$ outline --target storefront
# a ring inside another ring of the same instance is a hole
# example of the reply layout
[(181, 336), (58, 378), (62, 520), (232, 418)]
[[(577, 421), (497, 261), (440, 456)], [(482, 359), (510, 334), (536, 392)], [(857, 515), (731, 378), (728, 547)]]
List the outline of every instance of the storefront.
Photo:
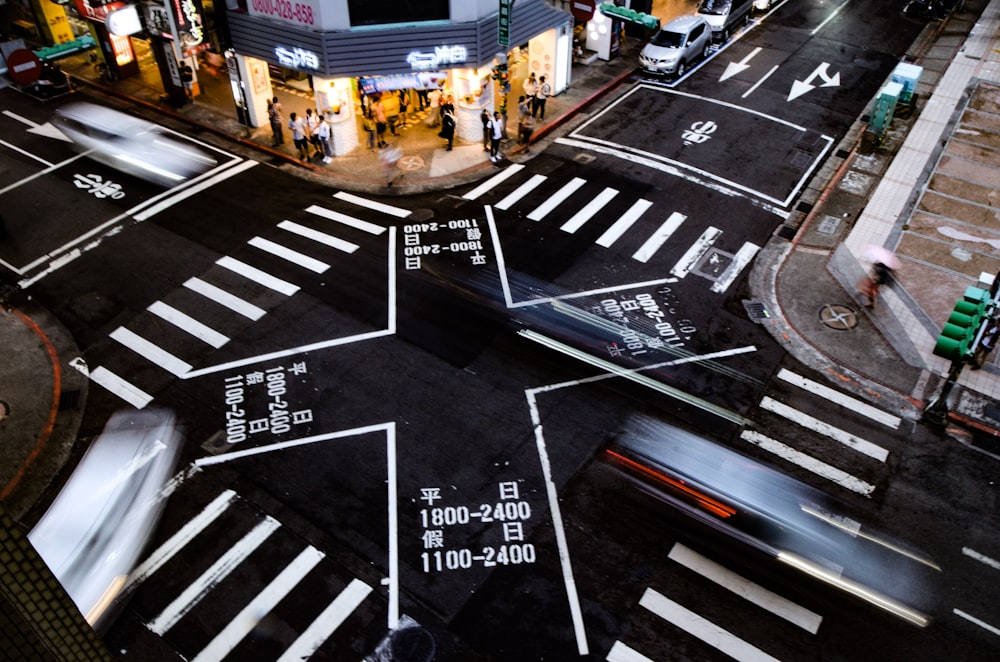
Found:
[[(334, 154), (344, 154), (359, 145), (359, 114), (362, 94), (441, 88), (455, 98), (458, 138), (477, 142), (483, 135), (479, 116), (483, 108), (493, 111), (506, 107), (506, 94), (517, 95), (495, 78), (493, 69), (497, 64), (518, 63), (527, 58), (525, 66), (546, 77), (556, 95), (569, 85), (572, 51), (572, 17), (549, 7), (543, 0), (521, 0), (510, 18), (509, 39), (512, 49), (498, 45), (498, 13), (460, 22), (453, 20), (397, 25), (353, 27), (343, 24), (347, 12), (337, 13), (335, 3), (319, 3), (312, 0), (297, 4), (298, 12), (283, 11), (284, 4), (263, 0), (248, 0), (247, 12), (229, 11), (228, 20), (233, 47), (234, 99), (244, 105), (248, 124), (255, 127), (267, 124), (267, 101), (274, 93), (272, 84), (275, 73), (295, 78), (296, 72), (309, 80), (319, 110), (341, 109), (334, 113)], [(471, 2), (464, 9), (474, 11)]]

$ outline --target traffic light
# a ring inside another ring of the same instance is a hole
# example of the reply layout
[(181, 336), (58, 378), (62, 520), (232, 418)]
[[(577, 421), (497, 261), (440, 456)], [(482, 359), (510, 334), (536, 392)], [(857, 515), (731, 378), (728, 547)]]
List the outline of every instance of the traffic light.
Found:
[(989, 292), (980, 288), (970, 286), (966, 289), (964, 297), (955, 304), (954, 308), (936, 341), (933, 354), (954, 361), (970, 360), (975, 352), (975, 340), (980, 328), (990, 315), (993, 301)]

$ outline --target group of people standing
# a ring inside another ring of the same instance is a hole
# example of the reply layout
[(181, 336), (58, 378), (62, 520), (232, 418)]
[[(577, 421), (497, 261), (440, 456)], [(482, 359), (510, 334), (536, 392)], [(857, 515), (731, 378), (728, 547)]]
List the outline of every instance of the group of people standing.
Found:
[(547, 99), (552, 93), (551, 87), (544, 75), (540, 77), (536, 80), (535, 73), (531, 72), (529, 76), (523, 83), (524, 99), (528, 104), (531, 117), (540, 119), (544, 119)]
[[(332, 110), (328, 110), (325, 116), (320, 111), (308, 108), (304, 117), (299, 117), (296, 112), (290, 113), (287, 127), (292, 135), (292, 139), (300, 159), (305, 162), (320, 156), (323, 163), (331, 163), (333, 156), (331, 141), (331, 132)], [(277, 96), (268, 102), (268, 114), (273, 136), (273, 147), (284, 144), (282, 108)]]

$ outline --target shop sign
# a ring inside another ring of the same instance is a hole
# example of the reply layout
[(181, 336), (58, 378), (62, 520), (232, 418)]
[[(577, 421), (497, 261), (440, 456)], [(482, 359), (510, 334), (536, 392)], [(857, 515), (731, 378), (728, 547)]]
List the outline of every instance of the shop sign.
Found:
[(126, 6), (125, 2), (114, 2), (96, 6), (92, 6), (90, 0), (73, 0), (78, 13), (82, 18), (99, 23), (104, 23), (107, 15), (112, 11)]
[(444, 65), (465, 63), (467, 59), (467, 51), (466, 47), (459, 45), (451, 46), (437, 46), (432, 54), (419, 51), (411, 51), (407, 57), (407, 62), (412, 69), (421, 70), (426, 70), (437, 69)]
[(172, 0), (173, 11), (176, 18), (181, 50), (185, 53), (196, 47), (204, 41), (204, 31), (201, 10), (198, 0)]
[(274, 52), (279, 64), (283, 67), (291, 69), (306, 69), (319, 70), (320, 63), (318, 55), (316, 53), (297, 47), (291, 48), (287, 48), (283, 46), (276, 46)]
[(364, 94), (368, 95), (402, 89), (431, 89), (438, 88), (442, 82), (447, 81), (447, 71), (435, 71), (433, 72), (423, 72), (407, 74), (396, 74), (359, 78), (359, 87)]
[(148, 4), (141, 5), (145, 14), (145, 23), (147, 27), (147, 31), (151, 34), (167, 40), (174, 40), (171, 31), (169, 15), (167, 10), (164, 6)]

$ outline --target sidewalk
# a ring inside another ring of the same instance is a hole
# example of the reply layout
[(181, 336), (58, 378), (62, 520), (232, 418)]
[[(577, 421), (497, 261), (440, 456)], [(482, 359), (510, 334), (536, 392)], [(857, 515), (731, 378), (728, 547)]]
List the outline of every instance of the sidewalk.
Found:
[[(917, 231), (929, 225), (925, 189), (933, 189), (951, 160), (966, 162), (976, 154), (949, 149), (963, 147), (973, 129), (957, 120), (968, 103), (995, 123), (976, 130), (996, 141), (983, 143), (976, 152), (985, 159), (1000, 151), (1000, 86), (1000, 40), (1000, 0), (968, 0), (964, 9), (941, 22), (929, 24), (906, 58), (924, 68), (917, 113), (911, 119), (896, 119), (885, 143), (869, 157), (857, 151), (866, 120), (859, 119), (757, 259), (749, 277), (752, 296), (763, 303), (772, 317), (762, 322), (796, 359), (828, 376), (835, 383), (913, 420), (937, 393), (949, 363), (931, 354), (932, 342), (953, 303), (979, 274), (969, 264), (993, 274), (1000, 270), (1000, 259), (958, 238), (947, 244), (931, 230)], [(21, 519), (58, 474), (76, 439), (89, 380), (67, 363), (80, 353), (57, 321), (35, 305), (17, 302), (15, 311), (0, 314), (0, 343), (6, 348), (9, 367), (0, 373), (0, 398), (11, 410), (0, 423), (0, 500), (16, 519)], [(405, 155), (416, 156), (423, 165), (407, 172), (396, 186), (386, 188), (382, 166), (376, 152), (361, 149), (324, 164), (301, 165), (290, 148), (272, 149), (269, 126), (249, 131), (237, 122), (225, 79), (204, 80), (204, 95), (176, 111), (160, 101), (158, 87), (140, 79), (117, 82), (110, 89), (90, 82), (95, 76), (88, 62), (65, 70), (124, 102), (139, 105), (268, 155), (281, 167), (300, 170), (322, 182), (356, 192), (401, 195), (444, 189), (483, 179), (497, 170), (479, 144), (459, 145), (447, 153), (435, 129), (413, 124), (395, 138)], [(547, 141), (584, 117), (576, 113), (630, 77), (641, 44), (629, 39), (618, 59), (574, 68), (571, 88), (548, 101), (546, 121), (535, 130), (532, 153), (542, 151)], [(953, 394), (952, 420), (995, 436), (1000, 424), (1000, 369), (995, 355), (981, 371), (966, 370)], [(875, 312), (862, 307), (853, 286), (868, 266), (860, 256), (868, 243), (894, 249), (904, 262), (895, 286), (882, 289), (882, 301)], [(992, 179), (989, 161), (973, 207), (1000, 215), (1000, 177)], [(303, 111), (312, 101), (290, 90), (278, 92), (286, 113)], [(1000, 232), (985, 212), (975, 232), (1000, 238)], [(974, 256), (963, 270), (952, 255), (959, 249)], [(514, 162), (526, 158), (509, 141), (505, 155)], [(948, 197), (958, 209), (966, 206), (953, 189)], [(1000, 456), (1000, 451), (979, 438), (971, 441)], [(970, 233), (970, 218), (956, 220)], [(941, 209), (934, 209), (934, 219), (948, 218)]]

